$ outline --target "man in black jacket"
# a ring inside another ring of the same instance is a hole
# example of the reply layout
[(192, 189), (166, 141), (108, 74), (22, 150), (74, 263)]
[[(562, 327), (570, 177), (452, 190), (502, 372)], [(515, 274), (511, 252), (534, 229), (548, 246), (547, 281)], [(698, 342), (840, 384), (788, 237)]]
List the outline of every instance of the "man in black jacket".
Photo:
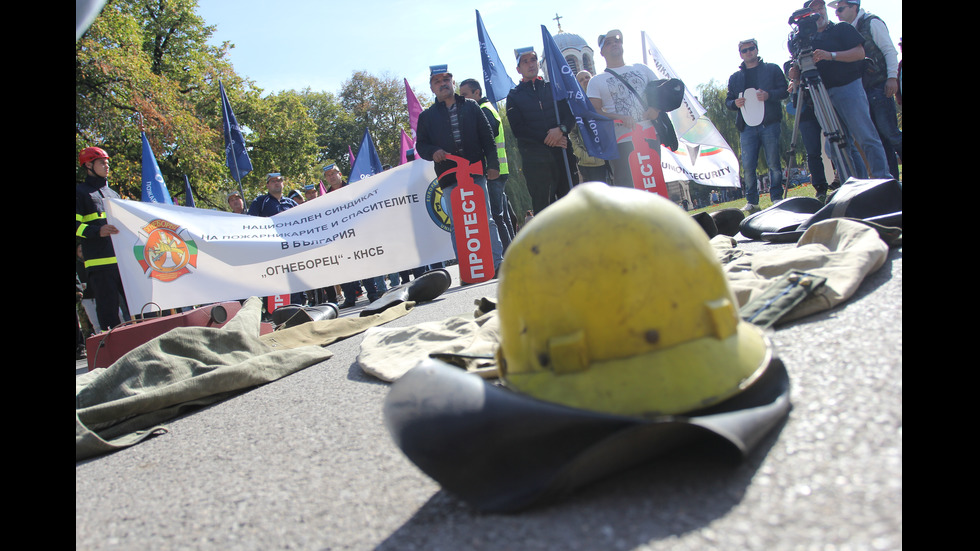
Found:
[(522, 76), (521, 82), (509, 92), (506, 102), (506, 109), (511, 128), (517, 140), (526, 184), (535, 214), (539, 214), (544, 208), (567, 193), (573, 185), (577, 184), (577, 164), (568, 135), (575, 126), (576, 122), (567, 101), (563, 99), (557, 103), (557, 114), (550, 84), (538, 77), (539, 67), (538, 58), (532, 47), (514, 50), (518, 63), (517, 69)]
[[(449, 201), (450, 194), (457, 184), (456, 174), (449, 171), (457, 165), (447, 155), (459, 156), (472, 163), (483, 162), (484, 175), (473, 175), (474, 183), (482, 188), (485, 198), (492, 254), (495, 272), (502, 259), (502, 248), (496, 224), (490, 211), (490, 203), (486, 180), (499, 178), (499, 163), (490, 123), (477, 103), (455, 93), (455, 82), (446, 65), (430, 67), (430, 87), (437, 100), (419, 116), (416, 151), (421, 158), (434, 162), (443, 198), (443, 210), (449, 215), (452, 235), (452, 211)], [(454, 251), (457, 243), (453, 240)]]
[[(757, 42), (754, 38), (740, 41), (738, 48), (743, 61), (738, 71), (729, 78), (726, 106), (736, 112), (736, 126), (740, 133), (741, 160), (745, 181), (745, 192), (747, 203), (743, 209), (748, 214), (759, 210), (759, 193), (756, 171), (760, 149), (764, 152), (770, 175), (770, 196), (773, 203), (782, 199), (783, 191), (779, 144), (782, 113), (781, 101), (788, 97), (788, 84), (781, 67), (771, 63), (765, 63), (759, 55)], [(755, 104), (762, 102), (762, 119), (746, 121), (742, 112), (748, 102)], [(744, 97), (748, 89), (750, 97)]]
[(98, 322), (103, 331), (119, 325), (121, 321), (119, 316), (120, 306), (125, 307), (125, 303), (119, 300), (125, 296), (110, 235), (119, 233), (118, 228), (107, 223), (105, 199), (121, 197), (109, 187), (107, 181), (109, 169), (109, 156), (102, 148), (88, 146), (79, 153), (79, 163), (86, 171), (85, 181), (76, 184), (76, 238), (81, 239), (82, 251), (88, 283), (94, 294)]

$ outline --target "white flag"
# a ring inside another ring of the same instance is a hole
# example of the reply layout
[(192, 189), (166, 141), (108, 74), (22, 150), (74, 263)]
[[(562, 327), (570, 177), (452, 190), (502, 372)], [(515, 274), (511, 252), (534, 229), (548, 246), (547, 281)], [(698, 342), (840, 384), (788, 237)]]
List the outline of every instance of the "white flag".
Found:
[[(665, 180), (669, 182), (690, 180), (703, 185), (719, 187), (740, 187), (738, 159), (725, 139), (705, 115), (706, 111), (685, 82), (684, 100), (679, 108), (668, 113), (679, 140), (678, 152), (673, 152), (663, 147), (661, 153)], [(642, 32), (643, 62), (662, 79), (680, 78), (645, 32)]]

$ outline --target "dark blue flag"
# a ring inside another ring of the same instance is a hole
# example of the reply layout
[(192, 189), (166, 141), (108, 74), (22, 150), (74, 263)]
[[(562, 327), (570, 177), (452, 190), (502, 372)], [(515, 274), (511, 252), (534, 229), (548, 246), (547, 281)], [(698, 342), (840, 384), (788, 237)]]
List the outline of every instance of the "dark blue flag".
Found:
[(372, 138), (366, 127), (357, 155), (351, 168), (349, 183), (353, 183), (381, 172), (383, 168)]
[(185, 198), (184, 205), (188, 207), (195, 207), (195, 205), (192, 192), (187, 175), (185, 173)]
[(484, 93), (494, 105), (505, 98), (509, 92), (515, 85), (506, 71), (491, 40), (487, 34), (480, 13), (476, 10), (478, 38), (480, 45), (485, 87)]
[(578, 82), (546, 27), (542, 25), (544, 55), (552, 91), (556, 101), (566, 99), (575, 117), (587, 150), (591, 156), (607, 160), (618, 158), (617, 145), (613, 120), (597, 112)]
[(232, 178), (238, 182), (253, 169), (251, 162), (246, 150), (244, 140), (239, 125), (228, 100), (223, 84), (219, 81), (222, 106), (224, 140), (226, 152), (226, 162), (231, 172)]
[(146, 136), (145, 132), (141, 132), (142, 142), (142, 195), (141, 200), (144, 202), (153, 202), (157, 203), (174, 204), (165, 183), (151, 147)]

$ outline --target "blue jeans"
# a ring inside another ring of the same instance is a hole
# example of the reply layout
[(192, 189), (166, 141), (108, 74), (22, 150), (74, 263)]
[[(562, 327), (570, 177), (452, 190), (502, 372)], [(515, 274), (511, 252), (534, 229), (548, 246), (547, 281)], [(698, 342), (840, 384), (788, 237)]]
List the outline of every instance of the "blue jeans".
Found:
[(752, 127), (747, 125), (740, 135), (741, 159), (745, 180), (745, 193), (748, 204), (759, 205), (759, 192), (756, 172), (760, 149), (763, 150), (769, 168), (770, 182), (770, 195), (773, 203), (783, 198), (782, 173), (779, 151), (780, 123)]
[(502, 254), (508, 247), (513, 237), (509, 214), (505, 207), (504, 192), (506, 182), (509, 176), (508, 174), (502, 174), (495, 180), (488, 180), (487, 185), (489, 200), (489, 204), (492, 214), (492, 218), (496, 226), (499, 239), (501, 243), (501, 248)]
[(872, 119), (884, 149), (890, 173), (896, 178), (898, 177), (898, 165), (897, 158), (902, 156), (902, 134), (897, 125), (897, 108), (894, 98), (886, 96), (884, 89), (885, 83), (883, 82), (866, 90)]
[(854, 165), (855, 172), (852, 176), (860, 179), (875, 178), (891, 178), (883, 146), (871, 118), (869, 102), (860, 77), (848, 84), (828, 89), (831, 101), (848, 134), (848, 150)]
[[(496, 224), (492, 215), (486, 178), (483, 176), (474, 176), (474, 183), (478, 185), (483, 191), (487, 207), (486, 215), (488, 220), (491, 249), (495, 273), (499, 268), (502, 258), (502, 247)], [(458, 185), (454, 183), (443, 188), (442, 201), (442, 207), (444, 212), (449, 216), (450, 222), (450, 234), (454, 252), (458, 260), (459, 256), (456, 246), (456, 242), (454, 228), (454, 222), (452, 218), (452, 206), (450, 200), (452, 192)]]

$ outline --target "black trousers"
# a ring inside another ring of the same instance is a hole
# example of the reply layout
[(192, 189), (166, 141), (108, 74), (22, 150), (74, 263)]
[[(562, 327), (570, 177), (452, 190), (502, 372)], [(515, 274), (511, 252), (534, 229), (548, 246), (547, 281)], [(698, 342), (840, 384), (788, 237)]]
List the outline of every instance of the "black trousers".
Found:
[(125, 296), (119, 273), (115, 266), (95, 270), (87, 272), (88, 286), (92, 291), (96, 304), (96, 311), (99, 324), (103, 331), (122, 324), (119, 315), (120, 306), (126, 307), (123, 302)]
[[(577, 164), (574, 156), (570, 150), (559, 148), (546, 148), (548, 149), (521, 150), (522, 168), (526, 185), (532, 204), (534, 214), (538, 214), (546, 207), (555, 201), (565, 196), (573, 185), (577, 184)], [(563, 153), (569, 161), (567, 172)], [(568, 180), (571, 173), (572, 181)]]

